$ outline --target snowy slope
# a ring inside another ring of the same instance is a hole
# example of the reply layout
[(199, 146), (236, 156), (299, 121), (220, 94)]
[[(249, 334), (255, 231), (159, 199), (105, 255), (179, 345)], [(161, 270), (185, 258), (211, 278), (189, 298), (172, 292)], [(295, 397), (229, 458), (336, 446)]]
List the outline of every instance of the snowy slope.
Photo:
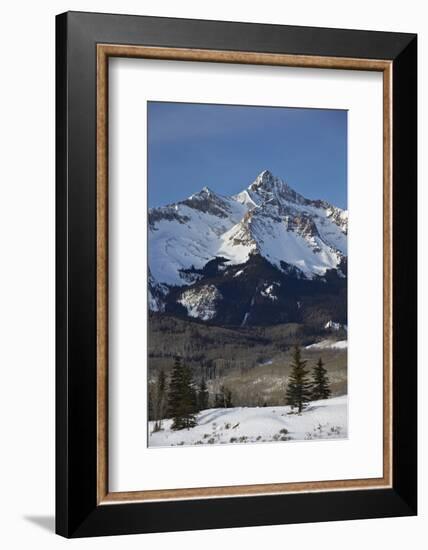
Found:
[(223, 242), (219, 250), (219, 254), (238, 263), (243, 263), (248, 260), (249, 255), (252, 251), (256, 250), (271, 263), (281, 269), (281, 262), (297, 267), (306, 277), (310, 278), (314, 275), (323, 275), (327, 269), (333, 269), (337, 267), (343, 255), (338, 249), (329, 244), (317, 233), (309, 234), (290, 227), (291, 214), (280, 217), (277, 209), (269, 205), (262, 209), (257, 208), (252, 211), (237, 225), (223, 235)]
[(247, 189), (232, 197), (223, 197), (206, 188), (179, 203), (149, 210), (149, 266), (155, 283), (176, 286), (191, 285), (198, 279), (184, 272), (193, 268), (201, 269), (211, 260), (217, 257), (225, 257), (232, 266), (245, 263), (252, 253), (259, 254), (280, 270), (287, 270), (291, 266), (297, 268), (303, 277), (310, 278), (324, 274), (328, 269), (340, 269), (341, 259), (347, 256), (347, 212), (333, 206), (324, 201), (308, 200), (296, 192), (283, 181), (265, 169)]
[(323, 340), (319, 342), (306, 346), (306, 349), (347, 349), (347, 340), (336, 341), (330, 340), (326, 339), (328, 340)]
[(197, 417), (198, 425), (193, 428), (176, 431), (170, 429), (172, 420), (163, 420), (163, 430), (153, 433), (154, 422), (149, 422), (149, 447), (190, 445), (246, 443), (322, 439), (342, 439), (347, 437), (347, 396), (342, 396), (331, 399), (314, 402), (300, 415), (290, 414), (290, 407), (286, 406), (278, 407), (243, 407), (227, 409), (210, 409), (200, 412)]
[(157, 282), (179, 286), (193, 283), (179, 270), (192, 268), (201, 269), (209, 261), (217, 256), (222, 242), (222, 236), (240, 220), (245, 213), (245, 207), (233, 200), (225, 197), (220, 197), (205, 187), (201, 192), (192, 196), (180, 203), (149, 210), (149, 264), (152, 275)]

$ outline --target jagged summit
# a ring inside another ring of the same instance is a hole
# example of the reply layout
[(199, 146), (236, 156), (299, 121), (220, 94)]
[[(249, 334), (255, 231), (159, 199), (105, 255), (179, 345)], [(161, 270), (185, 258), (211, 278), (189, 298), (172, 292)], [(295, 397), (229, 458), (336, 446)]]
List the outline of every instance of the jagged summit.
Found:
[(196, 198), (217, 197), (218, 196), (216, 193), (207, 186), (204, 186), (199, 192), (192, 194), (189, 198), (189, 199)]
[[(259, 192), (266, 193), (275, 191), (282, 192), (285, 190), (298, 194), (293, 190), (280, 178), (273, 175), (268, 169), (262, 171), (250, 185), (240, 193), (234, 196), (238, 196), (245, 191)], [(207, 186), (203, 186), (198, 192), (192, 194), (185, 200), (202, 199), (209, 197), (226, 199), (222, 195), (216, 192)]]
[(346, 255), (347, 212), (324, 201), (306, 199), (281, 179), (265, 168), (246, 189), (233, 196), (222, 196), (206, 186), (182, 201), (160, 208), (151, 209), (149, 213), (149, 265), (154, 279), (157, 283), (178, 286), (191, 284), (192, 280), (188, 273), (189, 269), (202, 270), (207, 263), (218, 257), (226, 258), (230, 265), (244, 264), (255, 251), (282, 272), (290, 272), (290, 266), (304, 278), (318, 277), (333, 269), (340, 269), (341, 262)]
[(246, 205), (250, 208), (260, 207), (263, 203), (274, 203), (281, 208), (285, 203), (308, 204), (311, 202), (298, 193), (293, 189), (281, 178), (273, 175), (269, 170), (263, 170), (249, 186), (233, 197), (239, 202)]
[(259, 174), (254, 181), (247, 189), (254, 190), (254, 191), (260, 188), (271, 189), (276, 186), (283, 186), (283, 181), (279, 178), (274, 176), (270, 171), (266, 169)]
[(185, 206), (194, 210), (220, 218), (227, 218), (232, 216), (231, 202), (230, 198), (221, 196), (206, 186), (198, 192), (193, 194), (186, 199), (176, 204), (171, 205), (169, 206), (176, 209)]

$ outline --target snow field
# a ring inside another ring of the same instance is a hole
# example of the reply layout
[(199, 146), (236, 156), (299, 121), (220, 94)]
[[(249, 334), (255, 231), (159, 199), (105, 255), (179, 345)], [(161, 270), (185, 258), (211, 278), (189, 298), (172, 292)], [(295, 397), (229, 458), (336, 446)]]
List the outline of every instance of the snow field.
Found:
[(197, 415), (198, 425), (192, 428), (175, 431), (171, 430), (172, 420), (168, 419), (163, 420), (161, 431), (153, 432), (154, 422), (149, 422), (149, 447), (187, 446), (194, 445), (218, 444), (256, 443), (282, 441), (297, 441), (319, 439), (327, 440), (347, 438), (347, 395), (314, 402), (301, 414), (291, 414), (290, 406), (268, 407), (239, 407), (227, 409), (210, 409), (202, 411)]

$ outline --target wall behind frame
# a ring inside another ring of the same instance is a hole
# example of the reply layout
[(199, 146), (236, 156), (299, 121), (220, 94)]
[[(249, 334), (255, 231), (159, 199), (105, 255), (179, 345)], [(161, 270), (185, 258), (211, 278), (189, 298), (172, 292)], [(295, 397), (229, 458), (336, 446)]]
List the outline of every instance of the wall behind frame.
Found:
[[(423, 469), (420, 474), (420, 516), (415, 518), (282, 526), (171, 534), (85, 539), (72, 543), (53, 535), (54, 482), (54, 15), (67, 10), (80, 10), (299, 25), (419, 32), (419, 86), (426, 84), (426, 70), (428, 23), (423, 16), (423, 5), (417, 0), (409, 0), (406, 4), (384, 0), (374, 3), (370, 0), (348, 3), (332, 0), (327, 4), (312, 0), (299, 3), (280, 3), (270, 0), (259, 3), (241, 0), (201, 3), (196, 0), (173, 1), (94, 0), (84, 3), (73, 0), (9, 3), (3, 8), (0, 33), (3, 49), (0, 111), (2, 160), (0, 164), (0, 226), (2, 267), (0, 271), (0, 361), (2, 376), (0, 383), (1, 453), (0, 484), (1, 489), (0, 514), (2, 521), (0, 543), (11, 550), (27, 546), (55, 549), (71, 543), (83, 548), (136, 548), (145, 543), (153, 548), (198, 548), (217, 549), (221, 546), (258, 549), (268, 546), (296, 545), (304, 541), (310, 547), (353, 550), (379, 539), (388, 550), (397, 550), (423, 540), (428, 527), (427, 510), (427, 479)], [(427, 377), (421, 370), (419, 379), (420, 403), (420, 463), (424, 463), (426, 443), (422, 438), (423, 421), (427, 419), (427, 406), (423, 397), (427, 392)], [(425, 180), (424, 152), (427, 117), (426, 108), (421, 104), (419, 113), (420, 127), (420, 182)], [(424, 289), (420, 293), (420, 364), (424, 364), (427, 350), (423, 338), (423, 310), (428, 311)], [(420, 215), (419, 252), (423, 251), (427, 225)], [(420, 214), (428, 208), (427, 193), (420, 184)], [(420, 281), (426, 278), (426, 258), (420, 255)]]

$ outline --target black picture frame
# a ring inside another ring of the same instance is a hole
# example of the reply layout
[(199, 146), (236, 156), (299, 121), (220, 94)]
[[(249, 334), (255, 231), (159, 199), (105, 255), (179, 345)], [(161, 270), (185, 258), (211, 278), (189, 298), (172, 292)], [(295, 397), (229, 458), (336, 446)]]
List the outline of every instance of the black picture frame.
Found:
[[(211, 21), (69, 12), (56, 17), (56, 400), (56, 533), (66, 537), (78, 537), (280, 524), (415, 515), (417, 511), (417, 296), (416, 292), (417, 274), (417, 35), (410, 34)], [(224, 498), (97, 504), (97, 473), (96, 270), (96, 173), (97, 169), (96, 114), (96, 47), (99, 43), (274, 53), (311, 56), (327, 56), (391, 61), (393, 101), (392, 116), (392, 215), (393, 301), (392, 320), (393, 480), (391, 488), (331, 491)]]

